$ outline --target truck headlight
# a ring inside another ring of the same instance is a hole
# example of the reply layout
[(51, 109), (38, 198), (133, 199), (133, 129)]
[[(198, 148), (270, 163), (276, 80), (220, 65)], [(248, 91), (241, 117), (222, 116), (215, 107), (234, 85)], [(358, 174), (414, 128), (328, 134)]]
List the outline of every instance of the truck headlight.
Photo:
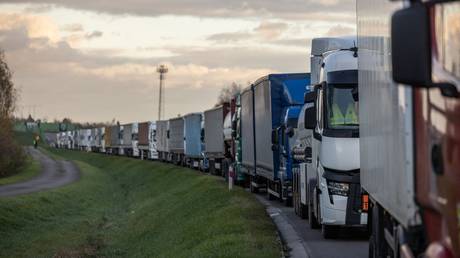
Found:
[(343, 183), (332, 181), (327, 181), (329, 195), (333, 195), (348, 196), (349, 188), (349, 184), (347, 183)]

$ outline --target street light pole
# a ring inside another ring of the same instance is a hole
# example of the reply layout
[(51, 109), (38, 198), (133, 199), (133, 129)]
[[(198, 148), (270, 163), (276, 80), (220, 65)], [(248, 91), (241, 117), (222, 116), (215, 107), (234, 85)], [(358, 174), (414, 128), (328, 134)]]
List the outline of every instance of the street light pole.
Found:
[(157, 69), (157, 71), (160, 75), (159, 95), (159, 99), (158, 116), (158, 120), (160, 120), (162, 119), (164, 115), (165, 103), (164, 95), (165, 95), (164, 83), (165, 79), (165, 75), (168, 71), (168, 68), (165, 66), (167, 65), (160, 65)]

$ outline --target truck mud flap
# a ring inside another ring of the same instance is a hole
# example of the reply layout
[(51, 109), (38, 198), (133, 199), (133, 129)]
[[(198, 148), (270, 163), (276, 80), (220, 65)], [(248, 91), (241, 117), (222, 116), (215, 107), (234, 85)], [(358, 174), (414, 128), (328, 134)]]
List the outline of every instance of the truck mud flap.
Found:
[(347, 200), (347, 204), (345, 222), (346, 225), (360, 225), (361, 223), (361, 213), (362, 201), (361, 197), (362, 193), (361, 192), (361, 188), (360, 184), (350, 184), (349, 195)]

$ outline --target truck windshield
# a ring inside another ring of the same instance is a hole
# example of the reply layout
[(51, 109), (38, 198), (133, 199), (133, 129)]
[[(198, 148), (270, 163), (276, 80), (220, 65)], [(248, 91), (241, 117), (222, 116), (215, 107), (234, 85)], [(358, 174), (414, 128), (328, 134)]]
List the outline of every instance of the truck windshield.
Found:
[(357, 94), (357, 84), (329, 84), (327, 90), (327, 128), (332, 129), (359, 129), (359, 115), (358, 110), (359, 104)]

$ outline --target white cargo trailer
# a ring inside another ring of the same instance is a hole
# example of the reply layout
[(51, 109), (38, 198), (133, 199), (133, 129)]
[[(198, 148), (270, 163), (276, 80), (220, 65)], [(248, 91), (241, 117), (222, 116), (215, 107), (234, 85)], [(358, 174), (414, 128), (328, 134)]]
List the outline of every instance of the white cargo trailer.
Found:
[(169, 151), (168, 160), (173, 163), (182, 165), (184, 160), (184, 121), (183, 117), (178, 117), (169, 120)]
[(229, 111), (229, 105), (227, 102), (226, 104), (204, 112), (204, 131), (205, 153), (209, 163), (209, 170), (211, 174), (217, 174), (222, 175), (222, 160), (225, 158), (224, 153), (224, 135), (223, 128), (224, 118)]
[(162, 121), (156, 121), (156, 141), (157, 145), (158, 157), (161, 161), (166, 161), (168, 157), (169, 151), (169, 122), (168, 120), (164, 120)]

